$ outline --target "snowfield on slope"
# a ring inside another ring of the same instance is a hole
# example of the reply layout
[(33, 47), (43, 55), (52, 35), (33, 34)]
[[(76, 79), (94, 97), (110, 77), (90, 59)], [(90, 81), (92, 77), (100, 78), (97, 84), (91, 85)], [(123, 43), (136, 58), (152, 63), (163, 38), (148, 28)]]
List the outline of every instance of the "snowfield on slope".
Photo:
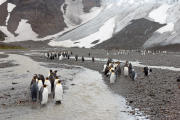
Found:
[(179, 12), (180, 7), (180, 3), (172, 3), (171, 5), (165, 4), (163, 4), (158, 8), (152, 11), (149, 15), (153, 20), (162, 24), (166, 24), (165, 26), (157, 30), (149, 40), (145, 42), (146, 43), (142, 46), (146, 47), (144, 48), (151, 47), (159, 45), (166, 45), (175, 44), (179, 44), (180, 42), (179, 37), (180, 39), (180, 30), (179, 26), (180, 16), (179, 17), (180, 11)]
[(8, 23), (10, 16), (11, 13), (16, 6), (17, 5), (11, 4), (13, 3), (8, 3), (8, 9), (7, 7), (8, 13), (8, 15), (6, 19), (6, 25), (7, 27)]
[(31, 25), (27, 22), (29, 21), (25, 19), (21, 19), (21, 22), (20, 20), (19, 25), (16, 31), (14, 32), (18, 35), (16, 36), (14, 35), (8, 31), (6, 26), (0, 26), (0, 30), (5, 33), (7, 34), (5, 35), (9, 36), (5, 38), (5, 42), (12, 42), (17, 41), (32, 40), (36, 40), (38, 36), (38, 34), (37, 34), (32, 30)]
[[(101, 43), (106, 40), (112, 37), (115, 26), (115, 20), (116, 18), (114, 17), (105, 22), (103, 26), (99, 29), (99, 31), (84, 38), (78, 40), (72, 41), (73, 40), (57, 41), (51, 41), (49, 44), (49, 45), (54, 46), (70, 47), (78, 47), (83, 48), (81, 47), (90, 48), (100, 43)], [(94, 44), (92, 43), (95, 42)]]
[(0, 0), (0, 5), (1, 5), (8, 0)]

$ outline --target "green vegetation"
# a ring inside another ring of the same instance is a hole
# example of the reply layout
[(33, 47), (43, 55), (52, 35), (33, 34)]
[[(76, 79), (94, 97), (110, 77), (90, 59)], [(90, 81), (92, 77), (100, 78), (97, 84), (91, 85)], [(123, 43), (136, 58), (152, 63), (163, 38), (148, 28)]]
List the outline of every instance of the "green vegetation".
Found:
[(3, 50), (10, 49), (26, 49), (20, 46), (15, 46), (3, 44), (0, 44), (0, 49), (5, 49)]

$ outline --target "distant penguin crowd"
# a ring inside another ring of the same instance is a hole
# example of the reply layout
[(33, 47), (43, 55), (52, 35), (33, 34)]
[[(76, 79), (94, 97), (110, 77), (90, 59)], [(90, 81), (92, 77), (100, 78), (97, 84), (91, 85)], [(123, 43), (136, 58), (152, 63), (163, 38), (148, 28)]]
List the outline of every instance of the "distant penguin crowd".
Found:
[[(45, 52), (44, 55), (47, 59), (54, 60), (59, 60), (60, 61), (74, 59), (76, 61), (82, 60), (80, 61), (85, 62), (86, 58), (83, 56), (78, 56), (76, 53), (74, 56), (72, 51), (48, 51), (50, 52)], [(92, 56), (90, 52), (88, 53), (88, 57), (91, 57), (92, 62), (95, 62), (95, 58)]]
[(38, 100), (41, 105), (46, 105), (48, 102), (49, 96), (52, 95), (53, 95), (54, 100), (56, 104), (61, 104), (61, 103), (63, 99), (63, 89), (62, 82), (57, 75), (57, 71), (56, 70), (54, 71), (50, 70), (49, 73), (48, 77), (45, 78), (42, 74), (36, 74), (34, 75), (30, 84), (30, 89), (32, 102), (37, 102)]

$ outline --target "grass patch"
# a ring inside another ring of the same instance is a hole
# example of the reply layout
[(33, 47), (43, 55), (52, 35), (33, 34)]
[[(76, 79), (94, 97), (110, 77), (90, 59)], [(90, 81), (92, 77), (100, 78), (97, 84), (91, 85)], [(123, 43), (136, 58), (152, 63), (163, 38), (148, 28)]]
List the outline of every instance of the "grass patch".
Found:
[(6, 50), (7, 49), (26, 49), (20, 46), (15, 46), (3, 44), (0, 44), (0, 49)]

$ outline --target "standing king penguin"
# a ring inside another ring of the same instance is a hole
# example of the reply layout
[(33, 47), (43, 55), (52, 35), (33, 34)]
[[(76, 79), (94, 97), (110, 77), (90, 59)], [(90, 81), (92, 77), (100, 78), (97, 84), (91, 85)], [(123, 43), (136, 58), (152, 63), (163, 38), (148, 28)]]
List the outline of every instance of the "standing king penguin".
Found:
[(55, 93), (54, 97), (56, 104), (61, 104), (63, 97), (63, 89), (60, 79), (56, 85), (55, 89)]
[(48, 89), (46, 84), (41, 88), (40, 93), (40, 101), (41, 105), (43, 105), (47, 104), (48, 100)]

